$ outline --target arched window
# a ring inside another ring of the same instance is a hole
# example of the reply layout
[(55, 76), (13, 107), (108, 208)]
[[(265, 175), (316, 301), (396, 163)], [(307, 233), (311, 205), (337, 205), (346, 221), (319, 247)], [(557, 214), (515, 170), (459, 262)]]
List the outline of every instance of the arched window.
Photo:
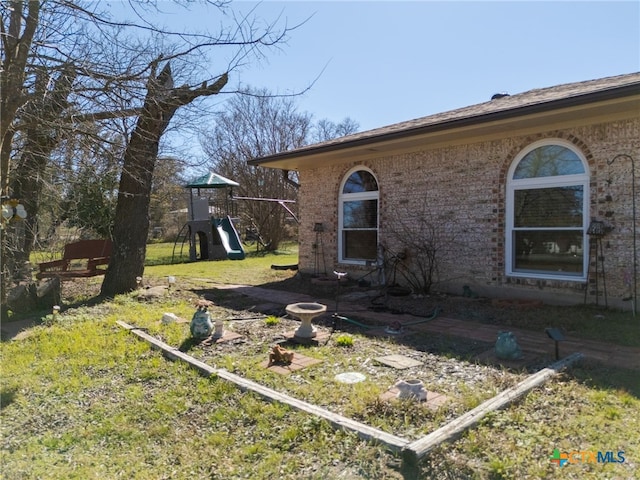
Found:
[(588, 166), (581, 153), (571, 143), (556, 139), (537, 142), (524, 149), (515, 159), (509, 171), (507, 181), (506, 230), (506, 271), (507, 275), (543, 278), (553, 278), (584, 281), (586, 277), (588, 242), (586, 232), (589, 216), (589, 181)]
[(347, 174), (341, 186), (339, 201), (339, 261), (347, 263), (364, 263), (370, 260), (375, 260), (378, 241), (378, 208), (379, 200), (378, 183), (370, 171), (363, 169), (358, 169)]

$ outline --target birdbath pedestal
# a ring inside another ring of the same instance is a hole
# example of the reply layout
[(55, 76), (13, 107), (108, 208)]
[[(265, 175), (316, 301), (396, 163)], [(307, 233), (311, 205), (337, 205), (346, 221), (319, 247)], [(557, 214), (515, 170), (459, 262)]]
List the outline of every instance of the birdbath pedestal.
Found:
[(311, 322), (317, 316), (327, 311), (327, 306), (319, 303), (294, 303), (286, 306), (285, 310), (290, 315), (301, 320), (301, 324), (298, 329), (294, 332), (294, 336), (307, 339), (314, 338), (317, 333)]

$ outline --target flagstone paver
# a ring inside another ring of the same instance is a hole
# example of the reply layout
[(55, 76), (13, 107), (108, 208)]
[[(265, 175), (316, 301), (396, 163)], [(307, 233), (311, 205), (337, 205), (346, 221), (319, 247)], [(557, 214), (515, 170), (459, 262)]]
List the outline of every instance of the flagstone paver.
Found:
[(403, 355), (393, 354), (394, 355), (383, 356), (375, 358), (376, 361), (380, 363), (391, 367), (397, 369), (406, 369), (422, 365), (422, 362)]
[[(419, 404), (434, 411), (436, 410), (450, 400), (450, 397), (436, 392), (427, 391), (427, 396), (426, 400), (420, 401)], [(399, 401), (397, 397), (399, 391), (397, 387), (393, 387), (379, 396), (380, 400), (388, 402)]]
[(287, 364), (281, 363), (270, 363), (268, 359), (260, 363), (262, 367), (274, 372), (285, 375), (289, 374), (294, 371), (300, 370), (322, 362), (323, 360), (305, 356), (299, 353), (295, 352), (291, 363)]
[[(441, 316), (416, 324), (416, 316), (369, 311), (366, 316), (380, 324), (398, 322), (402, 324), (413, 324), (405, 328), (415, 331), (439, 333), (493, 343), (497, 338), (498, 332), (505, 330), (505, 326), (484, 324), (467, 320), (462, 320)], [(573, 353), (580, 352), (588, 359), (596, 360), (611, 366), (640, 370), (640, 348), (623, 346), (591, 340), (567, 336), (560, 346), (560, 356), (565, 357)], [(224, 287), (255, 298), (280, 303), (284, 305), (297, 302), (310, 301), (326, 304), (328, 308), (327, 315), (334, 313), (335, 301), (292, 292), (278, 291), (260, 287), (244, 286)], [(555, 358), (555, 344), (544, 331), (539, 332), (511, 327), (507, 329), (514, 332), (522, 350), (541, 354), (550, 359)], [(358, 312), (362, 313), (362, 306), (345, 302), (339, 302), (340, 314), (347, 316)]]

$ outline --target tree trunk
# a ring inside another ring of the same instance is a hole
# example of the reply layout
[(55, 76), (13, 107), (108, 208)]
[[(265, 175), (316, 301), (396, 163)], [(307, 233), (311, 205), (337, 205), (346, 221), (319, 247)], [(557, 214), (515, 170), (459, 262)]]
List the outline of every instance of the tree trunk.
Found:
[(131, 291), (137, 286), (136, 277), (143, 275), (149, 222), (149, 210), (152, 179), (158, 152), (160, 139), (177, 107), (160, 101), (156, 98), (163, 93), (156, 85), (166, 69), (149, 86), (143, 109), (125, 151), (117, 201), (113, 234), (113, 248), (109, 266), (101, 288), (101, 294), (107, 296)]
[(7, 262), (11, 277), (15, 279), (18, 278), (18, 272), (29, 258), (34, 244), (40, 207), (41, 185), (44, 173), (49, 160), (49, 155), (56, 142), (50, 137), (36, 135), (32, 136), (28, 136), (24, 151), (18, 163), (16, 171), (16, 177), (12, 183), (12, 192), (14, 197), (20, 199), (28, 213), (27, 217), (24, 221), (24, 234), (20, 240), (20, 244), (16, 246), (13, 257)]
[(52, 89), (48, 90), (47, 86), (50, 76), (45, 69), (38, 72), (35, 91), (32, 102), (27, 106), (23, 120), (26, 125), (24, 131), (25, 145), (17, 164), (14, 177), (11, 183), (12, 193), (14, 198), (20, 199), (28, 213), (25, 223), (24, 236), (15, 256), (16, 267), (20, 268), (27, 261), (34, 246), (46, 169), (49, 163), (51, 153), (58, 144), (60, 139), (59, 124), (58, 119), (61, 114), (68, 106), (68, 98), (76, 76), (71, 65), (67, 65), (56, 80)]
[(217, 94), (227, 82), (227, 74), (222, 75), (219, 80), (210, 86), (204, 84), (200, 87), (192, 89), (186, 86), (174, 89), (170, 66), (168, 62), (156, 78), (153, 67), (143, 108), (125, 151), (118, 196), (113, 234), (113, 249), (108, 269), (101, 288), (101, 295), (109, 297), (131, 291), (137, 287), (136, 277), (143, 275), (149, 224), (149, 210), (153, 173), (157, 157), (160, 139), (176, 110), (200, 96)]

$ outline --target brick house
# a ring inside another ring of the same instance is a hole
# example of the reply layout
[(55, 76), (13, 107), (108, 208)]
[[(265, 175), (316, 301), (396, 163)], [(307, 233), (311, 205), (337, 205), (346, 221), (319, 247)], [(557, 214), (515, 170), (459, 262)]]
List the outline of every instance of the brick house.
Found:
[[(387, 282), (412, 285), (428, 263), (429, 252), (434, 252), (433, 290), (461, 293), (464, 285), (485, 296), (516, 298), (535, 298), (554, 303), (604, 302), (605, 292), (610, 306), (629, 308), (638, 281), (636, 238), (640, 232), (634, 218), (637, 189), (632, 182), (633, 163), (640, 163), (640, 72), (540, 89), (512, 95), (496, 94), (487, 102), (342, 137), (250, 161), (251, 165), (299, 172), (299, 265), (301, 272), (319, 273), (319, 256), (330, 276), (332, 270), (348, 271), (351, 278), (375, 280), (384, 273)], [(588, 232), (590, 225), (605, 227), (603, 236)], [(378, 269), (383, 253), (386, 269)]]

